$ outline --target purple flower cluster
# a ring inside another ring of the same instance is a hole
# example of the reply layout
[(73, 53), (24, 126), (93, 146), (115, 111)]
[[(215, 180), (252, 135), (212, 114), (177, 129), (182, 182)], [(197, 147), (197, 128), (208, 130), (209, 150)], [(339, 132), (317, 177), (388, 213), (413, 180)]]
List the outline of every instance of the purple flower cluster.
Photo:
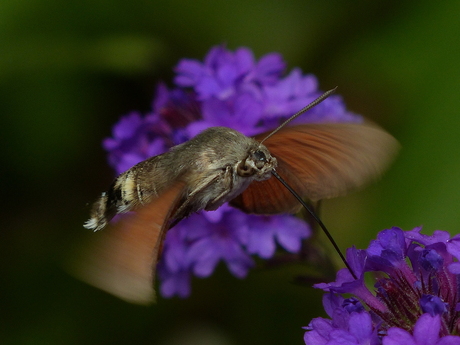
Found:
[[(347, 260), (358, 279), (354, 279), (347, 268), (338, 272), (335, 282), (314, 285), (328, 292), (323, 299), (325, 310), (331, 319), (316, 318), (311, 321), (304, 336), (306, 345), (362, 344), (405, 345), (460, 345), (460, 262), (460, 234), (452, 237), (446, 231), (437, 231), (431, 236), (420, 234), (421, 227), (407, 232), (395, 227), (381, 232), (366, 250), (358, 250), (354, 247), (347, 250)], [(365, 272), (373, 272), (376, 282), (375, 291), (371, 292), (365, 284), (364, 277)], [(341, 294), (350, 294), (354, 297), (345, 298)]]
[[(160, 84), (150, 112), (144, 115), (134, 112), (120, 119), (113, 129), (113, 137), (105, 139), (103, 144), (108, 153), (109, 162), (119, 174), (141, 161), (164, 152), (169, 148), (188, 140), (206, 128), (214, 126), (227, 126), (250, 136), (270, 130), (320, 95), (316, 78), (312, 75), (303, 75), (298, 68), (283, 78), (285, 64), (281, 56), (275, 53), (268, 54), (256, 61), (251, 51), (246, 48), (239, 48), (233, 52), (222, 46), (216, 46), (210, 50), (203, 62), (187, 59), (180, 61), (176, 68), (175, 87), (169, 90), (164, 84)], [(223, 261), (234, 276), (244, 278), (254, 263), (250, 255), (255, 254), (263, 258), (272, 257), (278, 244), (289, 252), (296, 252), (300, 249), (301, 241), (310, 235), (309, 225), (290, 215), (266, 216), (248, 215), (225, 205), (216, 211), (196, 214), (184, 220), (168, 232), (158, 270), (161, 284), (160, 291), (164, 297), (178, 296), (185, 297), (190, 294), (190, 276), (207, 277), (212, 273), (218, 262)], [(339, 96), (332, 96), (302, 116), (300, 122), (360, 122), (362, 118), (347, 111)]]

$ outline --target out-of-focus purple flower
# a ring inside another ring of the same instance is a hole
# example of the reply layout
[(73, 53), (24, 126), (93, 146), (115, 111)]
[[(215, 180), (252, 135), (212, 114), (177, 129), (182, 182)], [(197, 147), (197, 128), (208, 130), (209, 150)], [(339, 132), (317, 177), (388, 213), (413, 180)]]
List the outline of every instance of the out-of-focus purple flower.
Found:
[(278, 243), (285, 249), (290, 252), (295, 253), (299, 251), (301, 247), (301, 239), (307, 237), (310, 231), (308, 225), (303, 221), (298, 218), (288, 215), (266, 216), (256, 216), (252, 215), (246, 218), (248, 231), (246, 244), (247, 250), (250, 254), (256, 254), (262, 258), (269, 258), (273, 256), (276, 248), (276, 243)]
[(246, 251), (242, 247), (242, 243), (247, 235), (246, 218), (246, 214), (234, 212), (229, 206), (224, 206), (225, 209), (218, 222), (211, 222), (205, 217), (198, 215), (193, 215), (184, 221), (183, 228), (192, 229), (196, 230), (190, 231), (186, 238), (191, 243), (188, 249), (188, 256), (192, 266), (193, 273), (200, 277), (206, 277), (211, 275), (220, 260), (224, 261), (231, 272), (237, 277), (242, 278), (246, 276), (249, 269), (254, 266), (254, 262)]
[[(132, 113), (124, 117), (114, 126), (112, 137), (104, 140), (103, 145), (108, 152), (109, 162), (119, 174), (135, 164), (150, 157), (164, 152), (171, 147), (187, 141), (208, 127), (217, 126), (230, 127), (250, 136), (271, 130), (288, 117), (305, 106), (321, 94), (316, 78), (312, 75), (305, 75), (297, 68), (286, 76), (282, 76), (286, 65), (279, 53), (266, 54), (257, 61), (249, 48), (241, 48), (231, 51), (222, 46), (213, 47), (203, 61), (183, 58), (176, 67), (175, 87), (170, 89), (163, 84), (159, 84), (151, 111), (144, 116), (137, 113)], [(158, 267), (161, 294), (166, 297), (174, 296), (187, 297), (190, 293), (190, 281), (192, 276), (205, 277), (211, 274), (219, 262), (224, 262), (234, 276), (243, 278), (254, 264), (250, 255), (254, 254), (266, 259), (274, 255), (277, 244), (289, 252), (299, 252), (301, 241), (310, 235), (309, 225), (291, 215), (265, 216), (248, 215), (225, 205), (213, 212), (202, 212), (182, 221), (168, 232)], [(339, 96), (331, 96), (319, 105), (295, 120), (302, 122), (360, 122), (361, 117), (347, 111)]]
[[(339, 271), (336, 282), (325, 284), (318, 284), (314, 286), (328, 292), (323, 299), (323, 304), (330, 319), (317, 318), (312, 320), (308, 327), (304, 339), (306, 344), (382, 344), (387, 345), (406, 344), (421, 345), (460, 344), (460, 315), (458, 306), (460, 301), (460, 289), (458, 272), (452, 272), (451, 266), (458, 263), (457, 258), (449, 252), (456, 252), (458, 236), (451, 238), (447, 232), (437, 231), (431, 236), (420, 234), (421, 227), (405, 232), (398, 228), (394, 227), (379, 233), (377, 240), (371, 242), (367, 250), (347, 250), (347, 261), (361, 264), (350, 265), (352, 269), (356, 269), (357, 280), (353, 284), (353, 279), (343, 273), (346, 269)], [(364, 283), (363, 276), (364, 272), (374, 272), (376, 279), (375, 290), (369, 290)], [(357, 296), (345, 299), (340, 295), (344, 293)]]
[(108, 158), (110, 165), (114, 168), (117, 173), (123, 172), (139, 162), (152, 156), (157, 155), (165, 151), (166, 147), (163, 140), (155, 135), (155, 129), (159, 121), (158, 116), (147, 115), (143, 118), (139, 113), (133, 112), (128, 115), (121, 118), (119, 122), (113, 127), (113, 138), (106, 138), (103, 142), (103, 146), (108, 152)]
[(278, 83), (281, 75), (285, 67), (285, 63), (280, 55), (276, 53), (268, 54), (261, 58), (259, 62), (256, 62), (252, 52), (247, 48), (239, 48), (234, 52), (229, 51), (223, 46), (216, 46), (210, 50), (203, 63), (196, 60), (185, 59), (181, 60), (175, 70), (177, 74), (175, 81), (176, 85), (183, 87), (192, 87), (200, 100), (212, 98), (223, 99), (227, 99), (238, 93), (245, 92), (253, 92), (258, 93), (260, 85), (270, 85)]

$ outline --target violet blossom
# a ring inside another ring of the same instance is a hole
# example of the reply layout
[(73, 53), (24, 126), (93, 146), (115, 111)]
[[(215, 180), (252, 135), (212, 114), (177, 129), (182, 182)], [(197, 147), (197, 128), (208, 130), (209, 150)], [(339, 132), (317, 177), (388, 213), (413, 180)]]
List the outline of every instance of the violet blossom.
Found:
[[(216, 46), (209, 51), (203, 62), (190, 59), (182, 59), (176, 67), (175, 86), (170, 89), (163, 84), (159, 85), (150, 112), (144, 115), (134, 112), (123, 117), (114, 125), (112, 137), (104, 140), (103, 145), (107, 151), (109, 163), (117, 173), (121, 173), (140, 161), (162, 153), (171, 147), (190, 139), (208, 127), (217, 126), (230, 127), (250, 136), (271, 130), (291, 115), (321, 95), (316, 77), (312, 75), (303, 75), (299, 68), (284, 76), (285, 63), (280, 54), (270, 53), (257, 60), (249, 48), (241, 48), (231, 51), (222, 46)], [(211, 275), (218, 263), (223, 261), (233, 275), (242, 279), (254, 265), (252, 253), (266, 259), (273, 256), (278, 245), (288, 252), (299, 252), (301, 241), (310, 235), (311, 231), (307, 223), (291, 215), (261, 216), (249, 215), (225, 205), (215, 211), (195, 214), (179, 223), (167, 233), (158, 269), (161, 295), (165, 297), (179, 296), (186, 297), (190, 294), (191, 276), (206, 277)], [(361, 122), (362, 118), (346, 110), (340, 96), (333, 95), (310, 111), (302, 115), (296, 122)]]
[[(330, 319), (314, 318), (306, 328), (304, 340), (307, 345), (361, 344), (406, 345), (460, 345), (460, 305), (458, 260), (460, 256), (458, 235), (452, 238), (446, 231), (437, 231), (431, 236), (420, 234), (421, 227), (406, 232), (395, 227), (382, 231), (366, 250), (359, 250), (352, 248), (347, 251), (347, 260), (358, 279), (354, 279), (347, 268), (338, 272), (336, 282), (314, 286), (327, 292), (323, 299), (323, 304)], [(364, 281), (365, 273), (373, 274), (376, 282), (373, 289), (369, 289)]]

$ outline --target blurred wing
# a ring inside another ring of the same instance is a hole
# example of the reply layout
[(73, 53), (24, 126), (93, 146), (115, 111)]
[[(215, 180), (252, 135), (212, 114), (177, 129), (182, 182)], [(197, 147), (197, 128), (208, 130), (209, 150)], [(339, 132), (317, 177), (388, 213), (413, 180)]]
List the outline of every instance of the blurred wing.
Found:
[(116, 224), (94, 234), (95, 238), (90, 247), (86, 249), (77, 263), (76, 275), (83, 280), (90, 284), (129, 302), (141, 304), (147, 304), (155, 301), (154, 281), (155, 277), (155, 271), (160, 249), (171, 214), (175, 209), (184, 189), (184, 183), (178, 182), (164, 192), (161, 196), (132, 214), (121, 220)]
[[(343, 124), (310, 124), (287, 127), (266, 140), (264, 144), (278, 161), (278, 166), (276, 170), (298, 194), (313, 201), (335, 197), (345, 194), (348, 190), (359, 187), (368, 182), (380, 176), (395, 155), (399, 147), (398, 142), (389, 134), (380, 128), (369, 124)], [(288, 212), (296, 212), (300, 206), (298, 202), (282, 184), (273, 177), (265, 181), (255, 181), (241, 194), (232, 200), (230, 204), (248, 213), (269, 214)], [(255, 139), (261, 141), (268, 133), (259, 134)]]

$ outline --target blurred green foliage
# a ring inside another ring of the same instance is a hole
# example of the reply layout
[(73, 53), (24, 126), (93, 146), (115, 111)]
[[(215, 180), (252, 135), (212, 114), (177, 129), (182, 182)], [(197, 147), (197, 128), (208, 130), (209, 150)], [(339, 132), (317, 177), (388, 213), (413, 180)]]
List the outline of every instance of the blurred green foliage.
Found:
[(300, 267), (252, 271), (247, 279), (237, 281), (222, 267), (212, 278), (193, 281), (193, 296), (186, 300), (160, 300), (157, 305), (147, 308), (127, 304), (78, 281), (65, 273), (64, 263), (72, 250), (88, 233), (81, 227), (89, 211), (86, 206), (112, 179), (100, 141), (110, 134), (111, 126), (121, 115), (133, 110), (145, 111), (149, 109), (156, 83), (161, 79), (170, 82), (174, 66), (181, 57), (202, 58), (211, 46), (224, 42), (231, 49), (244, 45), (253, 49), (258, 57), (273, 50), (282, 53), (291, 68), (297, 66), (318, 76), (324, 90), (337, 85), (349, 108), (380, 124), (396, 136), (402, 144), (402, 151), (395, 164), (380, 182), (346, 197), (324, 202), (322, 216), (342, 248), (355, 244), (363, 248), (380, 229), (398, 225), (406, 230), (423, 224), (427, 233), (439, 228), (456, 234), (460, 227), (460, 156), (454, 152), (460, 147), (459, 87), (460, 83), (460, 3), (455, 1), (436, 2), (356, 1), (223, 1), (105, 1), (3, 0), (0, 6), (0, 132), (2, 163), (2, 228), (0, 272), (0, 344), (302, 344), (303, 329), (312, 317), (323, 315), (320, 293), (309, 286), (298, 286), (290, 283)]

